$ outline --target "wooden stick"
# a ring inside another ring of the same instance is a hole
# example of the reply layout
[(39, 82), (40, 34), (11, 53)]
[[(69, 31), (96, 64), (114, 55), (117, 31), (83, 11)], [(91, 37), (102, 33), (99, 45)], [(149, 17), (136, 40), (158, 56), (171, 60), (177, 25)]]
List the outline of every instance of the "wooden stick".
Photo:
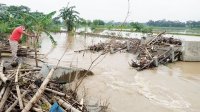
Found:
[(21, 63), (20, 63), (17, 70), (15, 77), (15, 81), (17, 94), (19, 101), (20, 110), (21, 109), (23, 109), (23, 104), (20, 91), (18, 81), (18, 77), (19, 71), (21, 67)]
[(0, 100), (1, 100), (4, 93), (6, 89), (6, 87), (4, 87), (1, 89), (0, 96)]
[[(37, 68), (33, 69), (24, 69), (18, 70), (21, 72), (36, 71), (40, 71), (42, 69), (40, 68)], [(6, 70), (9, 72), (14, 72), (16, 70)]]
[(10, 94), (16, 99), (18, 99), (18, 98), (11, 90)]
[(47, 88), (45, 88), (45, 90), (51, 92), (60, 96), (63, 96), (70, 97), (64, 93), (60, 92)]
[(43, 112), (43, 110), (35, 107), (31, 108), (36, 112)]
[(63, 108), (69, 109), (73, 112), (82, 112), (78, 110), (71, 105), (61, 99), (57, 97), (55, 97), (55, 98), (61, 106), (65, 107)]
[(80, 108), (82, 112), (83, 109), (83, 97), (80, 101), (80, 103), (81, 107)]
[[(4, 112), (11, 112), (16, 105), (18, 104), (19, 100), (18, 98), (16, 101), (15, 99), (15, 102)], [(25, 95), (30, 91), (27, 91), (23, 92), (22, 96), (21, 97), (21, 98), (25, 97)]]
[(2, 99), (0, 103), (0, 112), (2, 112), (6, 101), (9, 95), (10, 91), (10, 87), (7, 87)]
[(45, 79), (40, 87), (36, 93), (33, 97), (28, 103), (22, 111), (23, 112), (27, 112), (32, 108), (33, 104), (39, 100), (42, 95), (42, 94), (44, 91), (48, 83), (52, 76), (55, 69), (56, 68), (52, 68), (51, 70)]
[(3, 68), (4, 60), (2, 60), (0, 67), (0, 76), (1, 80), (5, 83), (9, 83), (8, 82), (7, 76), (6, 78), (3, 72)]

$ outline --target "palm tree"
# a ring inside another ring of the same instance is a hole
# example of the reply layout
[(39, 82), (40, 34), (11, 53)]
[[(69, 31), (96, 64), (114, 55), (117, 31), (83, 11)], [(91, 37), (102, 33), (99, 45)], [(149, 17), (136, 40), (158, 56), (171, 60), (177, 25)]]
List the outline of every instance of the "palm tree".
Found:
[(79, 16), (79, 12), (78, 12), (74, 10), (75, 6), (67, 7), (69, 6), (65, 7), (64, 8), (60, 10), (60, 14), (59, 17), (61, 17), (63, 19), (64, 23), (68, 30), (68, 31), (72, 31), (74, 27), (75, 27), (77, 22), (79, 21), (80, 17)]

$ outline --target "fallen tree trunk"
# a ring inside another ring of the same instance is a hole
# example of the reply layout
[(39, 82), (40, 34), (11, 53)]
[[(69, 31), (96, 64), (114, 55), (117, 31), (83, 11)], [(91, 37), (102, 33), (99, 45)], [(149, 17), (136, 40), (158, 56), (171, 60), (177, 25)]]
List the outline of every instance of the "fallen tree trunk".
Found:
[(36, 93), (33, 97), (28, 103), (22, 111), (23, 112), (27, 112), (32, 108), (33, 104), (39, 100), (42, 95), (42, 94), (44, 91), (46, 87), (52, 76), (55, 69), (53, 67), (45, 79), (40, 87)]

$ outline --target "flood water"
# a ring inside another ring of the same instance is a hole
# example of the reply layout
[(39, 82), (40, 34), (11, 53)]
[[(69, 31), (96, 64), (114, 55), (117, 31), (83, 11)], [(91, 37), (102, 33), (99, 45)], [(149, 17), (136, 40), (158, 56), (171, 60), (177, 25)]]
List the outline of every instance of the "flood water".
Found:
[[(126, 53), (117, 53), (115, 54), (108, 54), (100, 57), (93, 65), (94, 65), (91, 70), (96, 74), (88, 77), (84, 79), (79, 91), (80, 97), (84, 90), (87, 95), (84, 100), (92, 104), (97, 101), (103, 101), (107, 100), (110, 104), (109, 105), (109, 111), (114, 112), (200, 112), (200, 62), (178, 62), (169, 64), (166, 66), (162, 65), (154, 69), (141, 71), (139, 72), (129, 66), (128, 62), (136, 56)], [(62, 55), (67, 48), (67, 51), (60, 64), (61, 65), (66, 67), (70, 67), (70, 66), (88, 69), (94, 59), (99, 56), (99, 53), (84, 52), (78, 53), (74, 53), (74, 50), (86, 49), (86, 46), (94, 44), (100, 42), (108, 41), (108, 39), (95, 37), (87, 37), (76, 35), (75, 37), (71, 36), (70, 36), (63, 33), (59, 34), (53, 34), (58, 44), (55, 48), (51, 48), (51, 42), (45, 35), (42, 39), (42, 44), (41, 53), (46, 54), (43, 59), (51, 64), (56, 64), (58, 60)], [(200, 38), (200, 37), (190, 37), (193, 38)]]

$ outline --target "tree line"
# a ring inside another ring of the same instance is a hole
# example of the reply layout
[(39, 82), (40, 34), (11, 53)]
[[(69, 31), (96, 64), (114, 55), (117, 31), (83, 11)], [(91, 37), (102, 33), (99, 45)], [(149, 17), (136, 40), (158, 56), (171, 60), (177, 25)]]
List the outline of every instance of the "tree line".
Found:
[(162, 20), (159, 20), (155, 21), (151, 20), (146, 23), (146, 24), (150, 26), (161, 27), (183, 27), (196, 28), (200, 28), (200, 21), (185, 21), (187, 22), (174, 21), (164, 20), (166, 19)]
[(54, 11), (48, 14), (45, 14), (41, 12), (36, 11), (32, 12), (31, 11), (29, 7), (21, 5), (22, 6), (8, 6), (4, 4), (0, 4), (0, 33), (10, 33), (13, 29), (15, 27), (22, 24), (26, 26), (30, 32), (39, 32), (37, 33), (46, 32), (59, 32), (61, 27), (65, 27), (68, 31), (73, 31), (77, 27), (81, 27), (86, 26), (91, 27), (92, 30), (100, 28), (109, 29), (109, 30), (114, 29), (129, 29), (132, 31), (143, 32), (145, 33), (152, 32), (153, 27), (180, 27), (199, 28), (200, 26), (200, 21), (192, 21), (182, 22), (178, 21), (160, 20), (155, 21), (151, 20), (145, 23), (133, 22), (126, 22), (106, 21), (98, 19), (92, 20), (86, 20), (80, 17), (78, 12), (75, 10), (75, 6), (71, 6), (67, 5), (67, 6), (62, 8), (58, 13), (57, 11), (57, 15), (56, 17), (56, 12)]

